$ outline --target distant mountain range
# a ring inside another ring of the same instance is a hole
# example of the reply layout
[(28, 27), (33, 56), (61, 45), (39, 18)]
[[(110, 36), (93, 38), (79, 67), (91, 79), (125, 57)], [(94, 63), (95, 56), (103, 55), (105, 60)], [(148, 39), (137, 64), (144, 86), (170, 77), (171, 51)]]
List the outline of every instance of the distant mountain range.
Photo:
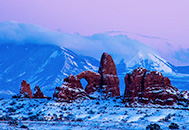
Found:
[[(56, 86), (60, 86), (63, 82), (63, 79), (71, 74), (75, 75), (85, 70), (89, 70), (97, 72), (99, 65), (99, 61), (94, 58), (86, 56), (80, 56), (76, 54), (70, 50), (66, 48), (60, 47), (56, 45), (52, 45), (24, 44), (20, 45), (16, 44), (1, 44), (0, 47), (0, 96), (3, 97), (13, 95), (19, 92), (20, 85), (22, 80), (26, 80), (30, 84), (32, 89), (37, 85), (39, 85), (46, 95), (51, 96)], [(143, 67), (149, 70), (157, 70), (163, 72), (170, 73), (175, 72), (184, 73), (188, 73), (189, 68), (188, 66), (184, 67), (176, 67), (167, 62), (163, 59), (157, 55), (149, 53), (139, 52), (133, 59), (126, 64), (123, 58), (117, 66), (118, 75), (121, 75), (121, 78), (124, 78), (124, 75), (129, 72), (138, 67)], [(120, 85), (124, 90), (124, 83), (121, 79)]]
[(63, 79), (71, 74), (77, 74), (85, 70), (98, 71), (99, 61), (91, 57), (81, 57), (74, 53), (68, 49), (64, 48), (54, 45), (48, 45), (26, 44), (22, 45), (12, 44), (1, 44), (0, 47), (0, 96), (3, 97), (7, 95), (11, 95), (19, 92), (20, 85), (22, 80), (25, 80), (30, 83), (32, 89), (37, 85), (39, 85), (46, 95), (51, 96), (52, 92), (53, 92), (55, 87), (59, 86), (63, 83)]

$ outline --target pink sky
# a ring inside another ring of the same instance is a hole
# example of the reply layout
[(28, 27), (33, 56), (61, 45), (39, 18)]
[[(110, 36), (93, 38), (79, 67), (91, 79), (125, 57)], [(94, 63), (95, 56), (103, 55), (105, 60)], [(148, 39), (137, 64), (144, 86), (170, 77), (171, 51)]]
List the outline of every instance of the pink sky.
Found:
[[(171, 46), (175, 51), (179, 48), (189, 48), (189, 10), (188, 6), (189, 4), (188, 0), (13, 0), (0, 0), (0, 21), (7, 21), (11, 20), (24, 23), (30, 23), (37, 24), (55, 31), (59, 30), (60, 31), (68, 33), (79, 33), (82, 35), (91, 35), (95, 33), (101, 33), (109, 31), (124, 31), (150, 36), (159, 37), (166, 40), (173, 45)], [(147, 40), (141, 40), (139, 37), (139, 40), (152, 47), (158, 47), (165, 52), (167, 48), (163, 48), (163, 42), (156, 43), (150, 42)]]

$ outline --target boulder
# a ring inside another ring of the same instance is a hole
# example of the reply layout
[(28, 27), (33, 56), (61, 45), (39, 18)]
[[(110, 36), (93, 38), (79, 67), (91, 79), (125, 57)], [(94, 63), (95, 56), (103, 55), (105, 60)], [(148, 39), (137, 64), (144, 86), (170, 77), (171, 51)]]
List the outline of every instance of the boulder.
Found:
[(40, 90), (39, 86), (36, 85), (34, 89), (35, 92), (34, 93), (33, 98), (47, 98), (42, 94), (44, 93)]
[(99, 70), (99, 72), (101, 76), (101, 85), (102, 85), (101, 87), (102, 91), (105, 95), (106, 96), (120, 96), (119, 82), (119, 78), (118, 78), (115, 64), (112, 58), (109, 54), (105, 53), (103, 53), (103, 56), (102, 54)]
[(178, 89), (172, 86), (171, 87), (171, 83), (168, 77), (164, 77), (162, 74), (162, 73), (155, 71), (149, 72), (145, 69), (141, 68), (137, 68), (131, 73), (133, 74), (127, 74), (125, 77), (125, 84), (126, 84), (124, 96), (124, 100), (125, 102), (129, 102), (130, 104), (135, 103), (142, 103), (147, 104), (149, 103), (163, 105), (172, 105), (177, 102), (179, 94), (179, 93)]
[[(29, 98), (32, 98), (32, 92), (30, 87), (30, 83), (29, 85), (24, 79), (21, 84), (20, 94), (21, 94), (26, 98), (28, 98), (29, 95)], [(27, 95), (28, 95), (28, 96), (27, 97)]]

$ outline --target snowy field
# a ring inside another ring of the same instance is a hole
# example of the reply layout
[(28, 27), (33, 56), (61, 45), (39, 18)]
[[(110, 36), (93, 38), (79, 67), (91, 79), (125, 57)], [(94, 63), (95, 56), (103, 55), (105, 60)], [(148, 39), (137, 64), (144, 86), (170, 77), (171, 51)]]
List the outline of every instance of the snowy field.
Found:
[(123, 104), (121, 99), (110, 98), (110, 99), (89, 100), (89, 99), (82, 100), (78, 100), (72, 103), (58, 103), (53, 100), (41, 99), (0, 99), (0, 125), (1, 129), (21, 129), (25, 127), (29, 129), (35, 129), (39, 130), (46, 129), (81, 129), (79, 130), (91, 129), (146, 129), (146, 127), (152, 123), (156, 123), (163, 129), (169, 129), (170, 123), (176, 123), (180, 129), (189, 129), (189, 107), (184, 107), (175, 105), (174, 107), (170, 107), (166, 106), (163, 107), (151, 105), (145, 106), (140, 105), (140, 107), (128, 107), (127, 105)]

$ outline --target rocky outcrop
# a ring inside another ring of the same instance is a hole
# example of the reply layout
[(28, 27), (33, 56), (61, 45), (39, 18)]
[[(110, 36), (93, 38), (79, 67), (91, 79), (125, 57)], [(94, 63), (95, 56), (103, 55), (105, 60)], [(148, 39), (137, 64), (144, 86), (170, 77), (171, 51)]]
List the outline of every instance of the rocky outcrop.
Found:
[(105, 53), (103, 53), (103, 56), (102, 54), (99, 70), (99, 72), (101, 76), (101, 81), (102, 87), (101, 87), (103, 94), (104, 92), (106, 96), (120, 96), (119, 82), (119, 78), (118, 78), (115, 64), (112, 58), (109, 54)]
[(169, 78), (163, 76), (162, 73), (155, 71), (149, 72), (148, 73), (146, 69), (141, 68), (137, 68), (131, 73), (133, 74), (127, 74), (125, 78), (126, 87), (125, 88), (124, 100), (130, 103), (130, 104), (134, 103), (138, 103), (138, 102), (146, 104), (150, 103), (154, 104), (167, 105), (172, 105), (177, 102), (179, 94), (179, 93), (178, 89), (172, 86), (170, 81)]
[(44, 96), (42, 91), (40, 90), (39, 86), (36, 85), (34, 89), (35, 92), (34, 93), (33, 98), (48, 98)]
[(153, 72), (148, 73), (144, 81), (144, 91), (143, 95), (144, 99), (148, 99), (150, 101), (142, 100), (143, 102), (148, 103), (150, 102), (154, 104), (167, 105), (173, 105), (178, 99), (179, 94), (179, 90), (171, 85), (169, 78), (167, 77), (164, 78), (162, 74), (161, 73), (156, 71), (151, 71)]
[(70, 102), (79, 98), (80, 97), (85, 97), (86, 95), (86, 93), (83, 88), (79, 80), (77, 80), (75, 76), (71, 74), (70, 76), (64, 79), (64, 82), (61, 87), (56, 87), (55, 91), (53, 95), (53, 98), (55, 98), (56, 96), (57, 100), (57, 101), (64, 102), (62, 101), (69, 102)]
[(129, 101), (127, 102), (132, 103), (138, 101), (138, 97), (139, 99), (142, 95), (142, 93), (144, 89), (144, 78), (147, 71), (148, 70), (141, 68), (137, 68), (139, 69), (135, 69), (132, 73), (133, 74), (127, 74), (125, 77), (125, 84), (126, 84), (124, 96), (124, 100)]
[(31, 92), (30, 84), (28, 84), (24, 79), (21, 84), (20, 94), (21, 94), (26, 98), (32, 98), (32, 90)]
[(35, 92), (34, 93), (32, 97), (32, 92), (30, 86), (29, 82), (28, 84), (24, 79), (21, 84), (21, 86), (20, 93), (13, 96), (11, 97), (14, 98), (48, 98), (48, 97), (43, 95), (43, 93), (40, 89), (39, 86), (36, 85), (34, 89)]
[[(74, 75), (70, 75), (69, 77), (64, 79), (64, 82), (62, 86), (55, 89), (55, 92), (53, 96), (55, 99), (56, 97), (58, 101), (71, 101), (81, 97), (89, 96), (95, 92), (97, 92), (101, 93), (101, 95), (105, 97), (114, 96), (120, 96), (119, 81), (117, 74), (116, 67), (114, 62), (112, 58), (109, 54), (105, 53), (102, 54), (99, 70), (99, 73), (88, 71), (84, 71), (79, 74), (75, 76)], [(88, 83), (86, 87), (84, 91), (82, 86), (80, 80), (84, 78)]]

